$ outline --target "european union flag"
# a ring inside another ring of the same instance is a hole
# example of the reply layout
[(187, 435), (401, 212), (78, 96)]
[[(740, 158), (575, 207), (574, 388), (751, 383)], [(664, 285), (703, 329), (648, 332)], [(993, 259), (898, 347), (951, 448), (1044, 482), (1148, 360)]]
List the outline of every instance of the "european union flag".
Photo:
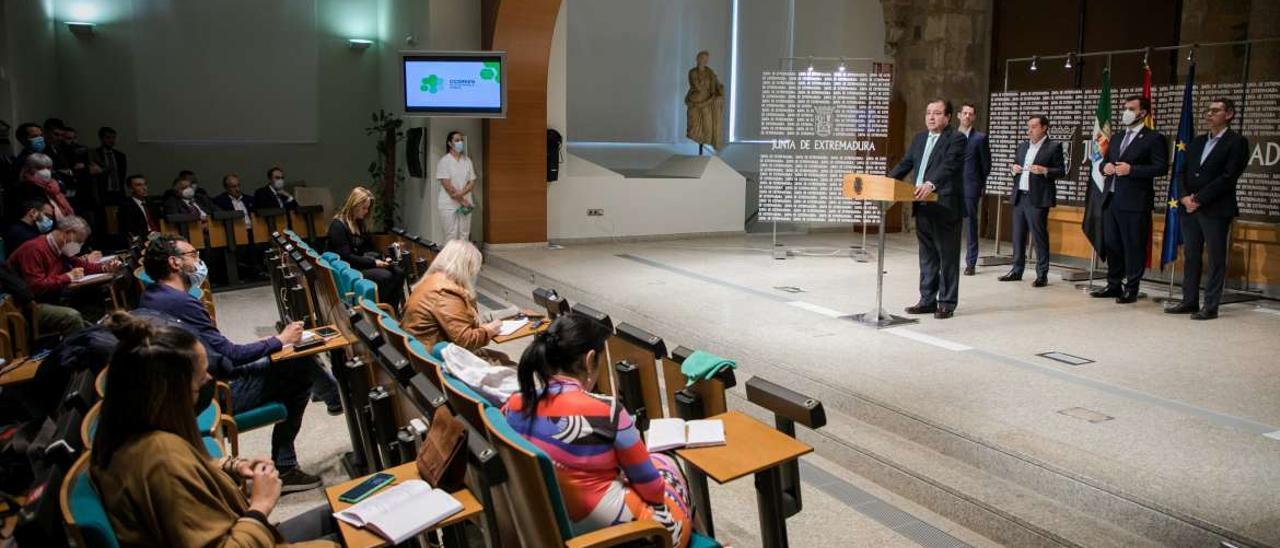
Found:
[(1196, 63), (1192, 62), (1188, 69), (1187, 81), (1184, 90), (1180, 120), (1173, 152), (1173, 168), (1167, 195), (1167, 205), (1160, 262), (1160, 267), (1162, 271), (1166, 264), (1174, 262), (1177, 258), (1178, 249), (1182, 242), (1180, 227), (1181, 222), (1179, 207), (1180, 188), (1182, 183), (1187, 145), (1192, 139), (1194, 128), (1192, 120), (1193, 108), (1192, 96)]

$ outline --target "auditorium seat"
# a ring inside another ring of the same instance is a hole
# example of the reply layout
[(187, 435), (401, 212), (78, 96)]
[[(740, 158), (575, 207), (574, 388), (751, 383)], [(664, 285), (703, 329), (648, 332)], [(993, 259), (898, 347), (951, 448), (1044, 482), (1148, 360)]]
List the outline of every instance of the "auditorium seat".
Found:
[(230, 441), (232, 455), (239, 456), (239, 434), (283, 422), (288, 416), (287, 410), (283, 404), (278, 402), (271, 402), (238, 413), (234, 410), (230, 386), (223, 382), (217, 382), (215, 390), (215, 400), (210, 407), (219, 407), (224, 411), (215, 416), (220, 417), (216, 426), (221, 426), (222, 431), (218, 433), (201, 427), (200, 432), (205, 433), (213, 433)]
[(90, 479), (88, 468), (92, 452), (86, 451), (74, 464), (67, 473), (60, 489), (60, 503), (65, 523), (76, 546), (91, 548), (115, 548), (119, 545), (98, 491)]

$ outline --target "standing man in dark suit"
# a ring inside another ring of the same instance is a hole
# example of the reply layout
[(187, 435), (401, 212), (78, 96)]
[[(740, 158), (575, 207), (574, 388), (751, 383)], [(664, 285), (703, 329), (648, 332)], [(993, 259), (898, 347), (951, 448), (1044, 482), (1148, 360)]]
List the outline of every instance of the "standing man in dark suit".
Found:
[(964, 227), (967, 240), (964, 275), (969, 276), (974, 275), (979, 251), (979, 212), (987, 178), (989, 174), (991, 165), (990, 153), (987, 135), (974, 129), (973, 125), (976, 119), (976, 107), (971, 103), (963, 103), (957, 117), (959, 122), (958, 131), (967, 137), (963, 176), (964, 182)]
[[(1214, 98), (1205, 114), (1209, 132), (1193, 139), (1186, 152), (1179, 204), (1182, 237), (1185, 245), (1184, 260), (1183, 298), (1180, 305), (1166, 309), (1165, 313), (1190, 314), (1193, 320), (1208, 320), (1218, 318), (1218, 308), (1226, 277), (1227, 244), (1233, 218), (1239, 215), (1236, 193), (1237, 182), (1246, 167), (1248, 159), (1248, 139), (1228, 127), (1235, 114), (1234, 101), (1226, 98)], [(1209, 261), (1209, 275), (1205, 290), (1204, 307), (1199, 306), (1202, 252), (1207, 246)]]
[(297, 201), (284, 190), (285, 184), (285, 176), (283, 170), (278, 167), (271, 167), (267, 173), (268, 181), (266, 185), (256, 191), (253, 197), (255, 208), (262, 209), (271, 209), (275, 208), (293, 210), (297, 208)]
[(1126, 304), (1136, 302), (1150, 246), (1154, 192), (1154, 179), (1167, 174), (1169, 150), (1166, 139), (1162, 134), (1145, 126), (1145, 121), (1150, 114), (1150, 101), (1138, 94), (1125, 98), (1121, 122), (1123, 129), (1113, 134), (1101, 172), (1107, 177), (1106, 197), (1104, 203), (1104, 233), (1107, 268), (1107, 286), (1091, 293), (1094, 298), (1115, 298), (1117, 303)]
[(951, 129), (949, 123), (954, 109), (948, 100), (937, 98), (927, 104), (925, 116), (926, 130), (917, 134), (904, 158), (887, 175), (900, 180), (910, 173), (912, 177), (906, 180), (915, 182), (915, 200), (925, 200), (936, 194), (937, 202), (917, 201), (913, 203), (913, 215), (916, 219), (920, 269), (920, 302), (906, 309), (909, 314), (934, 313), (935, 318), (944, 319), (952, 317), (958, 301), (961, 220), (964, 213), (962, 179), (966, 140), (963, 134)]
[(1056, 180), (1065, 175), (1065, 163), (1061, 143), (1048, 138), (1049, 119), (1043, 115), (1034, 115), (1027, 120), (1028, 140), (1019, 144), (1015, 157), (1021, 160), (1023, 164), (1011, 164), (1010, 168), (1014, 175), (1010, 198), (1013, 212), (1013, 259), (1011, 271), (997, 280), (1004, 282), (1021, 280), (1025, 264), (1027, 233), (1031, 235), (1036, 254), (1036, 277), (1033, 287), (1043, 287), (1047, 285), (1049, 258), (1048, 214), (1050, 208), (1056, 205)]

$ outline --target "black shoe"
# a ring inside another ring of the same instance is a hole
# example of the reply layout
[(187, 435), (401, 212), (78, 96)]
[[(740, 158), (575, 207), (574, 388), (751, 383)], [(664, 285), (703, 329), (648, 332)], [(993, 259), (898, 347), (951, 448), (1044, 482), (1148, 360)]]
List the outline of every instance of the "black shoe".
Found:
[(1032, 286), (1038, 288), (1047, 286), (1047, 277), (1037, 277), (1033, 282)]
[(1205, 309), (1195, 313), (1191, 315), (1191, 320), (1210, 320), (1218, 318), (1218, 311), (1215, 309)]
[(1126, 291), (1118, 297), (1116, 298), (1115, 302), (1118, 304), (1130, 304), (1136, 302), (1138, 299), (1138, 293), (1135, 289), (1135, 291)]
[(307, 473), (296, 467), (295, 467), (280, 473), (280, 479), (282, 483), (281, 493), (290, 493), (308, 490), (320, 487), (322, 483), (319, 477)]
[(1107, 287), (1102, 289), (1091, 291), (1090, 296), (1094, 298), (1114, 298), (1122, 296), (1122, 291), (1118, 288)]
[(1022, 274), (1010, 272), (1002, 276), (998, 277), (998, 281), (1004, 282), (1019, 281), (1022, 279)]
[(1176, 306), (1165, 308), (1163, 313), (1170, 314), (1191, 314), (1199, 312), (1200, 310), (1199, 306), (1184, 302)]
[(971, 266), (967, 266), (962, 273), (966, 276), (974, 276), (975, 274), (975, 267)]
[(935, 319), (946, 319), (951, 318), (954, 314), (954, 308), (945, 306), (939, 306), (934, 313)]
[(938, 309), (936, 304), (927, 306), (921, 304), (918, 304), (905, 308), (905, 312), (909, 314), (924, 314), (935, 313)]
[(332, 416), (338, 416), (344, 414), (344, 409), (340, 401), (333, 404), (326, 404), (327, 413)]

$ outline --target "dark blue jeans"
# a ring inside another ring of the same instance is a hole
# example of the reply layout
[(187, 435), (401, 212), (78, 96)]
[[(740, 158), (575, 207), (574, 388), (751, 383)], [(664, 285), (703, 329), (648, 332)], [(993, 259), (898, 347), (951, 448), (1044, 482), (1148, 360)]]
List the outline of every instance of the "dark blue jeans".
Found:
[(272, 364), (261, 370), (233, 380), (231, 386), (234, 411), (243, 412), (276, 401), (286, 407), (287, 418), (273, 427), (271, 442), (271, 456), (276, 467), (286, 470), (297, 466), (298, 462), (294, 442), (298, 434), (307, 405), (316, 369), (324, 370), (314, 359), (303, 358)]

